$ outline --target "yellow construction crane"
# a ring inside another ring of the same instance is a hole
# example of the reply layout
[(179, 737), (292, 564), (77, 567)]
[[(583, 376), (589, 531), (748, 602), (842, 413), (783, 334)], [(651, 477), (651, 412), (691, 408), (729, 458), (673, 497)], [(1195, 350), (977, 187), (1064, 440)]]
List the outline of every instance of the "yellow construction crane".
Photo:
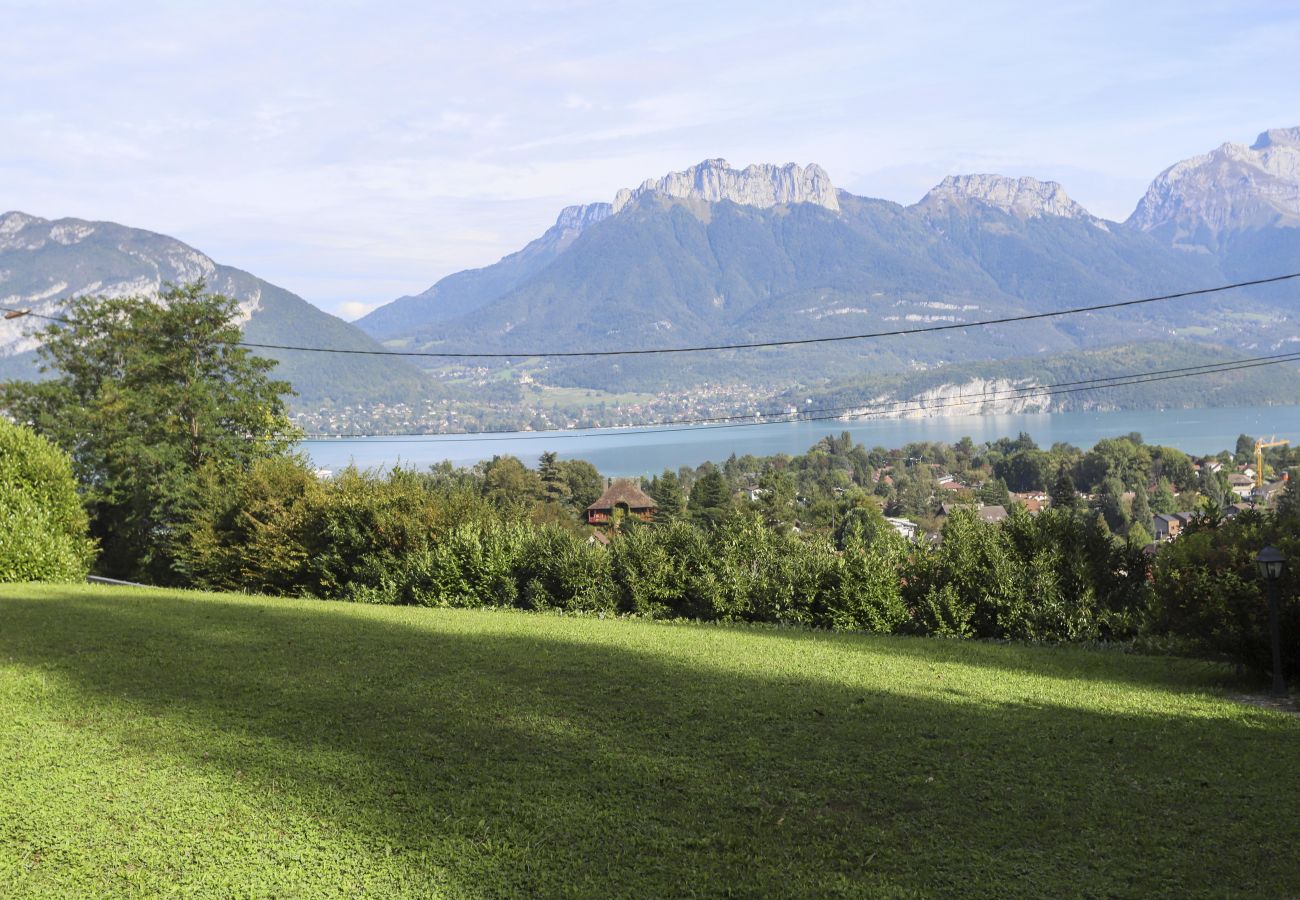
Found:
[(1256, 488), (1262, 488), (1264, 479), (1263, 472), (1263, 450), (1266, 448), (1289, 444), (1289, 439), (1276, 440), (1275, 436), (1268, 440), (1258, 439), (1255, 443), (1254, 455), (1255, 461), (1255, 484)]

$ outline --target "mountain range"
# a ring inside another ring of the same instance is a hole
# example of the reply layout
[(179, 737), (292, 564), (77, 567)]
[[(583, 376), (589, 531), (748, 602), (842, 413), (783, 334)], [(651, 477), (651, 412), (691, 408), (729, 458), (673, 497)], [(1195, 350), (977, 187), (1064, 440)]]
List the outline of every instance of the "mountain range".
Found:
[[(754, 165), (738, 171), (717, 158), (618, 193), (612, 202), (566, 208), (544, 235), (493, 266), (449, 275), (419, 295), (399, 298), (357, 321), (358, 328), (393, 347), (518, 352), (647, 348), (830, 336), (941, 322), (970, 321), (1159, 294), (1284, 273), (1300, 264), (1300, 128), (1268, 130), (1250, 147), (1233, 144), (1176, 164), (1158, 176), (1127, 222), (1111, 222), (1087, 212), (1056, 182), (982, 174), (948, 177), (910, 207), (835, 190), (827, 173), (816, 165)], [(1100, 346), (1126, 340), (1191, 340), (1244, 349), (1300, 339), (1291, 284), (1115, 313), (884, 341), (822, 345), (814, 351), (733, 353), (722, 361), (716, 356), (575, 361), (545, 366), (542, 377), (551, 383), (587, 387), (663, 390), (691, 379), (788, 380), (792, 365), (804, 381)]]
[[(351, 325), (323, 311), (294, 294), (239, 269), (223, 265), (174, 238), (118, 224), (67, 218), (52, 221), (16, 211), (0, 215), (0, 306), (29, 309), (42, 315), (57, 315), (68, 298), (87, 295), (156, 297), (163, 284), (203, 280), (210, 290), (239, 299), (245, 339), (256, 343), (325, 346), (357, 350), (382, 349), (375, 341)], [(258, 353), (279, 360), (275, 375), (295, 385), (295, 407), (364, 403), (414, 402), (423, 395), (428, 376), (400, 360), (353, 355), (323, 355), (263, 350)], [(26, 318), (0, 322), (0, 378), (31, 377), (35, 374), (35, 332), (44, 326), (40, 320)]]
[[(1175, 164), (1156, 177), (1128, 220), (1116, 223), (1091, 214), (1055, 182), (982, 173), (946, 177), (915, 204), (905, 205), (840, 191), (819, 165), (752, 165), (739, 170), (716, 158), (618, 192), (610, 201), (566, 207), (543, 235), (493, 265), (449, 275), (419, 294), (398, 298), (349, 325), (249, 273), (223, 266), (175, 239), (110, 223), (42, 219), (16, 212), (0, 216), (0, 303), (51, 312), (77, 293), (155, 294), (161, 282), (199, 278), (241, 300), (249, 340), (325, 346), (519, 354), (499, 366), (425, 361), (423, 370), (398, 359), (282, 353), (280, 374), (297, 385), (299, 406), (422, 402), (491, 387), (495, 403), (523, 402), (500, 385), (687, 395), (702, 383), (735, 385), (772, 398), (795, 391), (861, 394), (853, 380), (874, 384), (884, 375), (1094, 352), (1113, 360), (1117, 344), (1144, 344), (1181, 359), (1196, 350), (1246, 355), (1300, 341), (1295, 282), (1104, 313), (887, 339), (820, 344), (814, 348), (544, 361), (530, 354), (826, 337), (1015, 316), (1271, 276), (1300, 269), (1300, 128), (1266, 130), (1251, 146), (1231, 143)], [(14, 322), (0, 325), (0, 377), (28, 368), (32, 343)]]

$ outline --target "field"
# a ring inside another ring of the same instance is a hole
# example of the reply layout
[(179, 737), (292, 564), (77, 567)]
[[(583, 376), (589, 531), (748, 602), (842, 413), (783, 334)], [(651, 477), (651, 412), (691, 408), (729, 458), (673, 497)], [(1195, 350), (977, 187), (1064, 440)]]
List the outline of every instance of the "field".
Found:
[(0, 890), (2, 897), (179, 894), (202, 896), (1007, 896), (1300, 895), (1300, 719), (1226, 700), (1221, 670), (1205, 663), (1100, 651), (681, 625), (510, 612), (426, 610), (115, 588), (6, 586), (0, 590)]

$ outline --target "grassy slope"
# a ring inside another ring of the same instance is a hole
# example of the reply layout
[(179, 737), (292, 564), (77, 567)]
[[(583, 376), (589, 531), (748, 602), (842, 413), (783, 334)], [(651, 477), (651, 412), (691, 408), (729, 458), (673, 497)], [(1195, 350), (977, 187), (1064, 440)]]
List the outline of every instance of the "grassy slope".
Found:
[(578, 619), (509, 612), (441, 611), (122, 589), (7, 586), (0, 593), (0, 896), (178, 892), (212, 895), (613, 895), (755, 894), (1288, 895), (1300, 893), (1297, 865), (1300, 721), (1235, 704), (1215, 694), (1216, 671), (1201, 664), (1087, 651)]

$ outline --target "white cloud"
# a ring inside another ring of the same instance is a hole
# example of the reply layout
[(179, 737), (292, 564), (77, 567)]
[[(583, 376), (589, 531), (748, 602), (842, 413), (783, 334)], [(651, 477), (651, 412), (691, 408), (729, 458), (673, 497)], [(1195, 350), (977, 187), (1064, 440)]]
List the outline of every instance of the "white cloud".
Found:
[[(1104, 215), (1125, 216), (1146, 182), (1168, 164), (1227, 140), (1250, 141), (1263, 128), (1298, 124), (1294, 99), (1300, 56), (1284, 52), (1300, 33), (1300, 12), (1287, 4), (1248, 8), (1215, 0), (1137, 4), (1108, 0), (1051, 4), (991, 0), (987, 3), (879, 4), (809, 2), (797, 12), (774, 0), (713, 4), (508, 0), (499, 4), (399, 4), (377, 11), (358, 3), (273, 5), (237, 0), (220, 5), (145, 3), (123, 9), (50, 0), (8, 8), (0, 40), (6, 75), (0, 118), (0, 205), (42, 215), (105, 218), (176, 235), (224, 263), (240, 266), (346, 315), (427, 286), (453, 270), (490, 263), (541, 234), (564, 204), (611, 199), (616, 190), (711, 157), (747, 162), (817, 161), (845, 188), (911, 203), (946, 174), (972, 167), (1059, 180), (1074, 197)], [(1246, 62), (1268, 59), (1268, 79)]]
[(377, 302), (343, 301), (335, 305), (334, 314), (348, 321), (353, 321), (360, 318), (378, 307), (381, 303)]

